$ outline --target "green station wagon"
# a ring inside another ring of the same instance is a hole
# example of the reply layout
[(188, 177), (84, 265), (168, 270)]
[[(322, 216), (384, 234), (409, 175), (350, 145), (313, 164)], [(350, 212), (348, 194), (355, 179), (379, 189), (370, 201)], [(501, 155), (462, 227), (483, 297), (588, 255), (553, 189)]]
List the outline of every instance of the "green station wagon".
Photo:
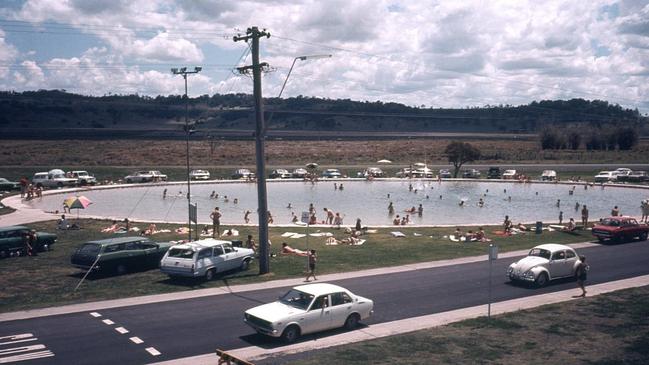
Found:
[(71, 257), (71, 264), (75, 267), (87, 270), (100, 271), (104, 273), (110, 273), (123, 274), (130, 270), (144, 270), (158, 267), (162, 257), (173, 244), (169, 242), (156, 242), (144, 237), (121, 237), (87, 242), (80, 246)]
[[(23, 236), (31, 230), (25, 226), (9, 226), (0, 228), (0, 257), (7, 257), (16, 254), (26, 255), (27, 249)], [(43, 251), (48, 250), (56, 241), (57, 235), (44, 232), (36, 232), (36, 241), (32, 248), (38, 251)]]

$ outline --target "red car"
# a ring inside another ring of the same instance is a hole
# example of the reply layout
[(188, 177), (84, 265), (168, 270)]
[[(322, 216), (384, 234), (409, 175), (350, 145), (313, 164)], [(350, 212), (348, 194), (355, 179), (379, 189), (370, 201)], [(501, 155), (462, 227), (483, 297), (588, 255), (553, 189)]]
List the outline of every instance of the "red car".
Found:
[(621, 216), (623, 217), (612, 217), (603, 219), (592, 228), (592, 233), (601, 243), (608, 239), (612, 242), (619, 242), (630, 241), (636, 238), (642, 241), (647, 239), (649, 232), (649, 226), (638, 223), (635, 218)]

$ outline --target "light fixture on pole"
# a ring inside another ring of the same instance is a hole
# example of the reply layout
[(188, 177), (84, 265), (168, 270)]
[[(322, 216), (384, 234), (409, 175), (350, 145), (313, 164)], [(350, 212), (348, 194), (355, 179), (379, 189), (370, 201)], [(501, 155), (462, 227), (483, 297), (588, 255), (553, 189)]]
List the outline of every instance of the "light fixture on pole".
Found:
[(308, 55), (295, 57), (290, 68), (285, 80), (279, 93), (278, 98), (281, 97), (281, 96), (286, 85), (289, 77), (295, 64), (298, 59), (302, 61), (309, 59), (329, 58), (333, 56), (331, 54), (327, 54), (325, 55)]
[(190, 242), (192, 240), (191, 223), (192, 210), (191, 201), (190, 174), (190, 166), (189, 143), (190, 130), (188, 120), (188, 97), (187, 74), (196, 74), (202, 71), (202, 67), (194, 67), (194, 71), (188, 71), (186, 66), (181, 68), (172, 68), (171, 70), (172, 74), (177, 75), (181, 75), (184, 79), (184, 83), (185, 91), (184, 95), (185, 101), (185, 125), (186, 143), (187, 185), (188, 190), (187, 194), (188, 206), (188, 218), (189, 240)]

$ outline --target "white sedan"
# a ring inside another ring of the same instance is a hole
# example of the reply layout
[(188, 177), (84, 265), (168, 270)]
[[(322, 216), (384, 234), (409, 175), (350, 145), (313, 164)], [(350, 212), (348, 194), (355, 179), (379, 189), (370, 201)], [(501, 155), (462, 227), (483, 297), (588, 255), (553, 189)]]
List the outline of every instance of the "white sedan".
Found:
[(292, 343), (302, 335), (334, 328), (344, 327), (349, 330), (354, 329), (360, 321), (371, 316), (373, 312), (373, 301), (369, 299), (356, 295), (346, 289), (336, 285), (325, 283), (300, 285), (291, 289), (277, 301), (252, 308), (245, 312), (244, 321), (259, 333), (274, 337), (281, 337), (285, 342)]
[(550, 280), (575, 276), (575, 272), (578, 266), (581, 261), (575, 250), (568, 246), (557, 244), (544, 244), (535, 247), (530, 250), (527, 257), (511, 264), (507, 270), (507, 276), (512, 281), (519, 281), (533, 283), (539, 287), (545, 286)]
[(198, 169), (200, 170), (192, 170), (190, 173), (190, 178), (193, 180), (209, 180), (210, 176), (210, 172), (206, 170), (202, 170)]

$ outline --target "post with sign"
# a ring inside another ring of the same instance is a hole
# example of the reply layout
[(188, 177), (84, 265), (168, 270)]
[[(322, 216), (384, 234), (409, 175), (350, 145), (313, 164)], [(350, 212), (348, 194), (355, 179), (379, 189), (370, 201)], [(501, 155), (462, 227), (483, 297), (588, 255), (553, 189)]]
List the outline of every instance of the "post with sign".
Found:
[(489, 273), (488, 296), (488, 319), (490, 319), (491, 310), (492, 294), (492, 265), (493, 261), (497, 260), (498, 256), (498, 248), (495, 244), (490, 244), (488, 253), (489, 265)]
[[(309, 226), (310, 216), (310, 212), (303, 211), (301, 215), (301, 222), (306, 223), (306, 251), (309, 252), (309, 247), (308, 243), (309, 235)], [(307, 271), (308, 269), (308, 254), (307, 256)]]
[(198, 234), (197, 213), (197, 203), (191, 204), (190, 202), (189, 207), (189, 213), (190, 225), (189, 229), (190, 231), (189, 238), (191, 242), (191, 222), (194, 222), (195, 226), (195, 240), (198, 240)]

